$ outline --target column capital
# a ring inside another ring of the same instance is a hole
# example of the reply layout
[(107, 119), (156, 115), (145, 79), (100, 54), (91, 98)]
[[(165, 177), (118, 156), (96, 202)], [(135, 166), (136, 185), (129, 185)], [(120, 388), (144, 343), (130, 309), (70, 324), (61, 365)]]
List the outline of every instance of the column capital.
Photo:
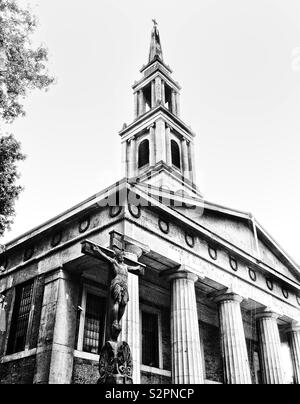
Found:
[(270, 318), (276, 320), (280, 317), (280, 315), (276, 313), (269, 308), (264, 308), (257, 311), (255, 316), (257, 320), (261, 319)]
[(287, 333), (294, 332), (300, 332), (300, 322), (294, 321), (288, 326), (288, 328), (286, 330)]
[(217, 303), (219, 303), (227, 301), (231, 301), (236, 302), (240, 304), (243, 302), (244, 298), (236, 293), (230, 288), (228, 289), (222, 290), (212, 295), (213, 300)]
[(184, 265), (183, 265), (176, 268), (169, 270), (166, 271), (161, 275), (167, 279), (167, 281), (172, 281), (178, 279), (187, 279), (194, 282), (195, 283), (199, 280), (199, 276), (194, 273), (189, 271)]

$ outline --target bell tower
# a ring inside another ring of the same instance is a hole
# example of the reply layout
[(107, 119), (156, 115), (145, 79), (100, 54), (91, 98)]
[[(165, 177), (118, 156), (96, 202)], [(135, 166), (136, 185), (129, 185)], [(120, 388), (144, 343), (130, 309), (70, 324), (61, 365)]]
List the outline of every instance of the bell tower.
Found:
[(189, 127), (180, 119), (180, 86), (172, 77), (172, 70), (164, 61), (162, 47), (157, 22), (153, 19), (154, 25), (152, 31), (148, 63), (140, 70), (142, 78), (133, 84), (134, 106), (134, 120), (129, 126), (125, 125), (120, 133), (122, 143), (123, 163), (126, 177), (130, 179), (173, 190), (181, 189), (185, 191), (200, 195), (196, 187), (194, 141), (195, 135)]

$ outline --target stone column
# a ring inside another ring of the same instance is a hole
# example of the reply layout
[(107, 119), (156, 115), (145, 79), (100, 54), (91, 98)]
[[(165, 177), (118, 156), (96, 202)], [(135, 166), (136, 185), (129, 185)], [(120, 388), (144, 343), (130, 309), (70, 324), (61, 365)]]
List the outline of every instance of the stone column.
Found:
[(139, 93), (139, 116), (145, 113), (146, 109), (146, 105), (144, 95), (142, 90), (140, 90)]
[(196, 168), (195, 151), (195, 147), (194, 142), (190, 142), (189, 145), (190, 162), (190, 166), (191, 180), (194, 184), (197, 182)]
[(155, 81), (154, 79), (151, 83), (151, 108), (155, 108), (156, 106), (156, 101), (155, 86)]
[(281, 344), (277, 320), (279, 316), (266, 308), (265, 310), (257, 314), (258, 330), (258, 334), (259, 338), (263, 380), (264, 384), (284, 384), (284, 376), (282, 364), (281, 351)]
[(154, 166), (155, 164), (155, 129), (154, 125), (155, 124), (151, 125), (149, 129), (150, 135), (149, 144), (150, 142), (150, 166)]
[(136, 274), (128, 273), (128, 290), (130, 298), (129, 302), (127, 306), (126, 311), (122, 320), (122, 331), (120, 335), (120, 339), (128, 343), (131, 349), (132, 354), (133, 358), (133, 380), (134, 384), (140, 384), (141, 380), (141, 371), (140, 367), (141, 363), (140, 354), (141, 347), (140, 346), (140, 323), (139, 300), (139, 278)]
[(294, 322), (288, 332), (288, 336), (291, 349), (292, 359), (293, 363), (294, 371), (295, 384), (300, 384), (300, 323)]
[(166, 82), (162, 81), (161, 89), (162, 95), (162, 104), (165, 105), (165, 83)]
[(45, 286), (40, 326), (34, 380), (34, 384), (71, 384), (72, 380), (76, 326), (77, 313), (76, 309), (78, 302), (78, 283), (74, 282), (68, 273), (60, 269), (49, 275), (45, 281)]
[(175, 115), (177, 114), (176, 105), (176, 94), (175, 90), (172, 90), (171, 103), (171, 112)]
[(134, 138), (130, 138), (128, 142), (129, 142), (128, 151), (128, 172), (129, 170), (128, 177), (130, 178), (134, 177), (136, 174), (136, 141)]
[(225, 384), (252, 384), (248, 355), (241, 310), (240, 304), (244, 299), (230, 291), (228, 291), (217, 296), (215, 300), (219, 305), (220, 330), (221, 336), (221, 345), (223, 360)]
[(156, 106), (157, 106), (162, 103), (162, 82), (161, 77), (156, 77), (155, 82), (155, 89), (156, 97), (155, 95), (156, 101)]
[(204, 376), (202, 352), (200, 344), (199, 328), (197, 311), (197, 307), (195, 289), (195, 283), (198, 277), (182, 268), (170, 274), (167, 278), (172, 282), (171, 301), (171, 337), (172, 359), (172, 380), (174, 384), (204, 384)]
[(175, 96), (176, 108), (176, 112), (177, 116), (180, 116), (180, 96), (178, 92), (177, 91)]
[(160, 162), (161, 161), (166, 161), (166, 132), (165, 121), (161, 118), (156, 121), (155, 136), (155, 141), (156, 159), (156, 163)]
[(171, 145), (171, 129), (169, 125), (166, 125), (166, 161), (167, 165), (168, 165), (172, 167), (172, 162)]
[(122, 161), (123, 171), (125, 175), (126, 179), (128, 176), (128, 167), (127, 148), (128, 150), (127, 145), (128, 145), (127, 141), (124, 141), (122, 144)]
[(139, 115), (139, 105), (138, 92), (135, 92), (134, 95), (134, 118), (136, 119)]
[(184, 177), (187, 178), (189, 178), (190, 171), (189, 168), (188, 148), (187, 141), (184, 137), (181, 142), (182, 146), (182, 158), (183, 166), (182, 168)]

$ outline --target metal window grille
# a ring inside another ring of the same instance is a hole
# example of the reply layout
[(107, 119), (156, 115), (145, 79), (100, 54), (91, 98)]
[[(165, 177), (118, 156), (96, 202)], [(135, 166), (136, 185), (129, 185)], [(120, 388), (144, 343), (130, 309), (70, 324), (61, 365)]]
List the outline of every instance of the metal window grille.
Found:
[(87, 293), (86, 309), (85, 320), (84, 332), (83, 347), (83, 351), (96, 354), (99, 354), (102, 347), (104, 332), (105, 312), (106, 300), (102, 297)]
[(30, 313), (32, 305), (33, 291), (33, 282), (31, 282), (17, 287), (16, 292), (15, 304), (13, 313), (11, 331), (9, 341), (8, 353), (10, 354), (20, 352), (25, 349)]
[(158, 316), (157, 314), (145, 312), (143, 310), (142, 315), (142, 363), (147, 366), (155, 367), (159, 368), (159, 349), (158, 326)]

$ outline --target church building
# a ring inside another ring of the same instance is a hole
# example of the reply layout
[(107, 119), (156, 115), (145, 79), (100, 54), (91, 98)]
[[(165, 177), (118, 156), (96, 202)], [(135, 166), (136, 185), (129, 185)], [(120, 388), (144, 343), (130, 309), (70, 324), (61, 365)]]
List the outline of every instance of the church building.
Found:
[(99, 353), (106, 339), (107, 306), (109, 285), (109, 266), (86, 252), (93, 243), (109, 250), (124, 249), (126, 260), (140, 264), (143, 269), (140, 274), (130, 273), (128, 282), (129, 300), (122, 322), (121, 340), (129, 343), (133, 358), (133, 383), (142, 384), (300, 384), (300, 268), (255, 219), (252, 215), (205, 201), (199, 189), (195, 172), (195, 134), (180, 116), (180, 85), (173, 78), (171, 68), (165, 63), (157, 23), (152, 29), (149, 61), (142, 67), (140, 79), (133, 84), (134, 116), (132, 123), (123, 127), (119, 134), (122, 148), (123, 179), (85, 201), (7, 244), (0, 255), (0, 384), (96, 384), (99, 378)]

